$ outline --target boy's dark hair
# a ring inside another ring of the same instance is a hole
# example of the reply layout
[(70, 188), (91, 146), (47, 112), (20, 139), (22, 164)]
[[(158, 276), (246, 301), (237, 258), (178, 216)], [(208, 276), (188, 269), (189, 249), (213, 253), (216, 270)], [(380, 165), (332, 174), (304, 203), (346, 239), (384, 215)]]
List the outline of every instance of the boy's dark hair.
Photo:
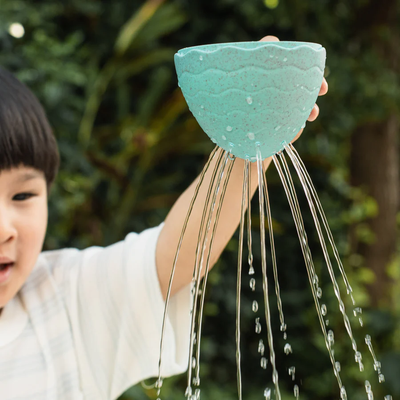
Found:
[(56, 177), (59, 165), (59, 155), (56, 141), (43, 108), (34, 94), (22, 83), (8, 71), (0, 67), (0, 171), (10, 169), (14, 167), (24, 166), (31, 167), (43, 172), (49, 189)]

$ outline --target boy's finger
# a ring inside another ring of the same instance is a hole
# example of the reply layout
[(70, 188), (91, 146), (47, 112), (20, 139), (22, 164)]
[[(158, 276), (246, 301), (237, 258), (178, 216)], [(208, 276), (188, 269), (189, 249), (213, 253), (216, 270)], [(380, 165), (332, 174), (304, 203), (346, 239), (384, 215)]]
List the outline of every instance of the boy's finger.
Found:
[(309, 121), (313, 121), (318, 117), (319, 113), (319, 108), (317, 104), (315, 104), (307, 120)]
[(301, 129), (297, 134), (293, 140), (292, 139), (291, 143), (294, 143), (301, 135), (303, 131), (303, 129)]
[(325, 78), (323, 78), (323, 81), (320, 89), (319, 96), (325, 95), (328, 91), (328, 84)]
[(264, 37), (259, 41), (268, 42), (276, 42), (280, 40), (275, 36), (269, 35)]

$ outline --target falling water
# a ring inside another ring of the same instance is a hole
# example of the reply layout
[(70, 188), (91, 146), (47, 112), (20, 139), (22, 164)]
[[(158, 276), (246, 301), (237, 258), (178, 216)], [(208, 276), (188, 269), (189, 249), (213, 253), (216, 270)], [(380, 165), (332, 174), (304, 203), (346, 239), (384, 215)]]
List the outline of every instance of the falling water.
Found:
[(264, 170), (262, 174), (263, 180), (264, 194), (265, 198), (269, 233), (271, 252), (272, 261), (274, 278), (275, 286), (275, 290), (277, 298), (277, 302), (282, 332), (286, 332), (286, 324), (285, 324), (281, 298), (280, 291), (276, 258), (273, 230), (271, 211), (269, 198), (268, 191), (267, 182)]
[(374, 364), (374, 368), (378, 375), (379, 383), (381, 383), (385, 381), (384, 375), (381, 372), (381, 363), (378, 361), (372, 346), (372, 340), (370, 336), (366, 334), (365, 341), (373, 358)]
[[(200, 400), (200, 388), (192, 389), (192, 385), (200, 386), (200, 352), (201, 332), (207, 280), (212, 246), (229, 178), (235, 159), (229, 152), (217, 151), (217, 146), (209, 159), (200, 177), (184, 223), (175, 256), (165, 304), (160, 347), (158, 378), (155, 384), (158, 397), (163, 383), (161, 375), (161, 358), (166, 318), (173, 277), (184, 234), (201, 184), (212, 160), (216, 159), (216, 165), (212, 172), (211, 183), (208, 189), (201, 220), (195, 258), (192, 285), (192, 313), (189, 355), (190, 365), (185, 396), (190, 400)], [(341, 366), (334, 356), (334, 347), (335, 339), (333, 330), (328, 330), (327, 307), (322, 301), (324, 296), (316, 273), (299, 203), (289, 168), (284, 155), (281, 151), (272, 157), (287, 197), (299, 240), (323, 336), (339, 387), (341, 400), (347, 400), (347, 393), (340, 376)], [(315, 225), (324, 257), (347, 332), (351, 341), (355, 359), (363, 371), (362, 356), (357, 347), (341, 296), (339, 286), (336, 280), (325, 239), (326, 234), (354, 308), (353, 312), (362, 327), (362, 309), (355, 306), (352, 290), (343, 267), (326, 218), (314, 187), (304, 165), (291, 144), (284, 147), (296, 171), (302, 185)], [(286, 341), (287, 336), (279, 283), (271, 212), (267, 184), (260, 151), (258, 147), (256, 160), (257, 165), (259, 193), (262, 279), (264, 299), (264, 309), (271, 367), (276, 399), (281, 400), (275, 357), (268, 290), (265, 225), (265, 217), (269, 230), (269, 239), (276, 296), (280, 322), (280, 328)], [(241, 302), (243, 245), (246, 221), (247, 225), (248, 268), (249, 284), (252, 291), (256, 290), (256, 281), (254, 275), (251, 228), (251, 169), (249, 160), (245, 160), (243, 174), (236, 289), (236, 353), (238, 397), (242, 400), (240, 313)], [(384, 382), (385, 378), (381, 372), (381, 364), (377, 359), (373, 349), (370, 336), (366, 335), (365, 340), (373, 359), (379, 382)], [(269, 362), (264, 355), (265, 347), (263, 340), (259, 338), (258, 347), (261, 368), (266, 369)], [(365, 386), (368, 399), (374, 398), (370, 382), (366, 381)], [(262, 331), (260, 318), (255, 317), (255, 332), (259, 335)], [(283, 349), (286, 356), (292, 353), (292, 346), (286, 342)], [(251, 309), (255, 314), (259, 309), (259, 303), (254, 299), (251, 304)], [(291, 366), (288, 370), (290, 378), (295, 381), (295, 367)], [(299, 399), (299, 386), (294, 384), (293, 388), (294, 398)], [(271, 389), (267, 388), (263, 391), (265, 399), (271, 399)], [(201, 272), (205, 270), (201, 288)], [(387, 395), (384, 400), (392, 400), (391, 396)], [(217, 200), (221, 185), (222, 189), (217, 203)], [(192, 381), (193, 370), (195, 375)]]
[(187, 227), (188, 221), (192, 212), (193, 206), (197, 197), (199, 190), (209, 166), (214, 157), (219, 149), (217, 145), (212, 152), (200, 176), (194, 192), (194, 194), (189, 206), (189, 207), (182, 229), (173, 263), (165, 303), (162, 325), (161, 337), (160, 342), (160, 349), (158, 367), (158, 378), (156, 382), (156, 385), (158, 389), (157, 395), (159, 395), (162, 384), (161, 372), (162, 358), (164, 336), (165, 332), (166, 320), (166, 315), (167, 315), (170, 297), (173, 279), (175, 272), (177, 262), (184, 235)]
[[(356, 361), (359, 365), (360, 371), (364, 370), (361, 354), (357, 349), (357, 345), (352, 332), (350, 321), (346, 313), (345, 306), (341, 298), (339, 286), (336, 280), (332, 265), (330, 259), (325, 241), (316, 211), (316, 209), (310, 191), (309, 186), (306, 181), (302, 170), (299, 165), (298, 159), (290, 149), (288, 149), (288, 153), (296, 170), (303, 187), (317, 231), (327, 267), (333, 286), (335, 295), (339, 303), (339, 308), (343, 317), (345, 327), (352, 343), (352, 346), (356, 356)], [(282, 155), (283, 159), (285, 164), (287, 163)], [(336, 247), (332, 241), (331, 245)]]
[(273, 370), (272, 380), (275, 386), (277, 400), (281, 400), (281, 397), (278, 380), (278, 374), (275, 363), (275, 355), (273, 343), (273, 338), (271, 325), (268, 289), (268, 283), (267, 276), (265, 236), (265, 224), (264, 201), (263, 179), (262, 156), (258, 147), (257, 156), (258, 177), (259, 189), (259, 198), (260, 220), (261, 251), (262, 264), (263, 282), (264, 301), (265, 311), (265, 316), (267, 327), (268, 341), (270, 353), (270, 360)]
[(277, 157), (273, 155), (272, 159), (276, 167), (285, 191), (293, 217), (298, 235), (304, 259), (312, 293), (325, 342), (330, 358), (333, 367), (334, 373), (341, 391), (341, 396), (342, 400), (345, 400), (345, 391), (339, 373), (335, 367), (335, 359), (327, 333), (317, 294), (317, 282), (315, 271), (312, 262), (311, 252), (308, 245), (307, 236), (305, 232), (304, 225), (297, 197), (293, 183), (284, 173)]
[[(200, 277), (200, 273), (202, 269), (203, 261), (206, 248), (206, 241), (208, 233), (210, 229), (211, 222), (219, 190), (224, 173), (230, 154), (225, 152), (224, 160), (220, 169), (208, 216), (207, 225), (203, 239), (202, 246), (202, 252), (200, 260), (197, 266), (197, 270), (195, 274), (197, 278), (196, 283), (196, 288), (194, 296), (194, 305), (192, 314), (191, 333), (189, 360), (191, 359), (193, 350), (195, 322), (197, 301), (199, 293)], [(201, 327), (205, 296), (205, 285), (207, 281), (212, 244), (214, 239), (220, 213), (230, 174), (235, 163), (231, 162), (228, 168), (216, 213), (214, 224), (211, 235), (207, 259), (205, 269), (205, 276), (203, 282), (203, 287), (198, 322), (197, 355), (197, 361), (196, 378), (194, 379), (194, 383), (197, 387), (200, 383), (200, 379), (199, 375), (200, 371), (200, 365), (199, 361), (200, 357)], [(188, 374), (188, 383), (187, 392), (191, 393), (191, 370), (189, 367)], [(208, 205), (206, 201), (205, 210)], [(213, 187), (212, 183), (209, 187)], [(204, 209), (203, 216), (204, 216), (205, 211)]]
[[(197, 364), (196, 373), (196, 378), (194, 378), (194, 383), (197, 387), (200, 383), (200, 362), (199, 364), (200, 356), (201, 333), (202, 325), (203, 313), (205, 301), (205, 290), (208, 278), (209, 270), (210, 259), (212, 246), (218, 224), (220, 214), (222, 209), (223, 201), (226, 191), (229, 180), (230, 175), (234, 165), (234, 158), (233, 161), (229, 164), (228, 169), (221, 193), (220, 201), (217, 209), (213, 228), (212, 233), (210, 238), (210, 242), (208, 255), (206, 263), (205, 274), (203, 280), (203, 288), (201, 292), (202, 297), (200, 303), (200, 309), (198, 319), (198, 331), (197, 350), (196, 355), (198, 360)], [(194, 334), (194, 340), (196, 337)]]
[[(221, 166), (222, 152), (220, 152), (211, 180), (211, 184), (209, 185), (201, 221), (198, 240), (196, 250), (194, 271), (192, 283), (192, 308), (191, 312), (192, 316), (189, 355), (189, 360), (193, 359), (193, 346), (195, 339), (195, 320), (200, 280), (200, 275), (206, 244), (207, 234), (209, 230), (212, 216), (213, 206), (212, 204), (208, 210), (212, 189), (214, 186), (217, 171), (219, 171), (218, 178), (214, 192), (212, 202), (216, 200), (220, 184), (228, 158), (227, 154)], [(188, 368), (188, 384), (185, 395), (191, 398), (192, 394), (191, 381), (192, 369)], [(208, 214), (207, 222), (207, 226), (203, 235), (204, 224), (206, 217)], [(200, 259), (199, 260), (200, 248), (202, 250)]]
[(238, 262), (237, 269), (237, 286), (236, 309), (236, 352), (237, 374), (238, 395), (240, 400), (242, 399), (242, 389), (241, 366), (240, 338), (240, 317), (241, 295), (241, 285), (242, 263), (243, 243), (244, 229), (245, 217), (246, 205), (247, 191), (248, 193), (247, 186), (251, 184), (248, 179), (249, 174), (250, 162), (246, 159), (245, 164), (243, 180), (242, 198), (241, 209), (241, 216), (240, 220), (239, 237)]

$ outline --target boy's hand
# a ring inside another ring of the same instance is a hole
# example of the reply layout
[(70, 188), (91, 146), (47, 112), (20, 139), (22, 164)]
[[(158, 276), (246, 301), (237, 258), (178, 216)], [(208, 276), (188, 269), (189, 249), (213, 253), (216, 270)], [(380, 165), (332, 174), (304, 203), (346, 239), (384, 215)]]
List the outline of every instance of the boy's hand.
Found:
[[(317, 117), (319, 114), (319, 108), (317, 104), (315, 104), (307, 120), (310, 121), (314, 121)], [(319, 96), (325, 95), (326, 94), (328, 90), (328, 86), (327, 81), (323, 77), (323, 81), (320, 89)], [(279, 41), (278, 37), (272, 36), (264, 36), (260, 41), (272, 42)], [(293, 140), (292, 142), (296, 141), (299, 138), (303, 131), (303, 129), (301, 129)]]

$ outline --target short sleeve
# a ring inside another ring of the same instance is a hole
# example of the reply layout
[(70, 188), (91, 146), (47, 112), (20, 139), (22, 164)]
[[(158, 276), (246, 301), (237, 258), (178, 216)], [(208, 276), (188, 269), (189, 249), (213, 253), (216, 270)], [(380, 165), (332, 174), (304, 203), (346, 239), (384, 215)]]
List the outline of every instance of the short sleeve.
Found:
[[(74, 253), (68, 260), (70, 283), (66, 297), (70, 310), (72, 327), (77, 346), (78, 357), (86, 376), (82, 379), (88, 379), (89, 375), (102, 398), (107, 399), (115, 399), (128, 388), (144, 379), (157, 376), (162, 323), (165, 303), (163, 299), (156, 270), (155, 255), (157, 241), (162, 225), (139, 234), (131, 233), (122, 241), (105, 248), (93, 247)], [(189, 284), (170, 299), (163, 347), (162, 376), (166, 377), (184, 372), (188, 365), (191, 299)]]

